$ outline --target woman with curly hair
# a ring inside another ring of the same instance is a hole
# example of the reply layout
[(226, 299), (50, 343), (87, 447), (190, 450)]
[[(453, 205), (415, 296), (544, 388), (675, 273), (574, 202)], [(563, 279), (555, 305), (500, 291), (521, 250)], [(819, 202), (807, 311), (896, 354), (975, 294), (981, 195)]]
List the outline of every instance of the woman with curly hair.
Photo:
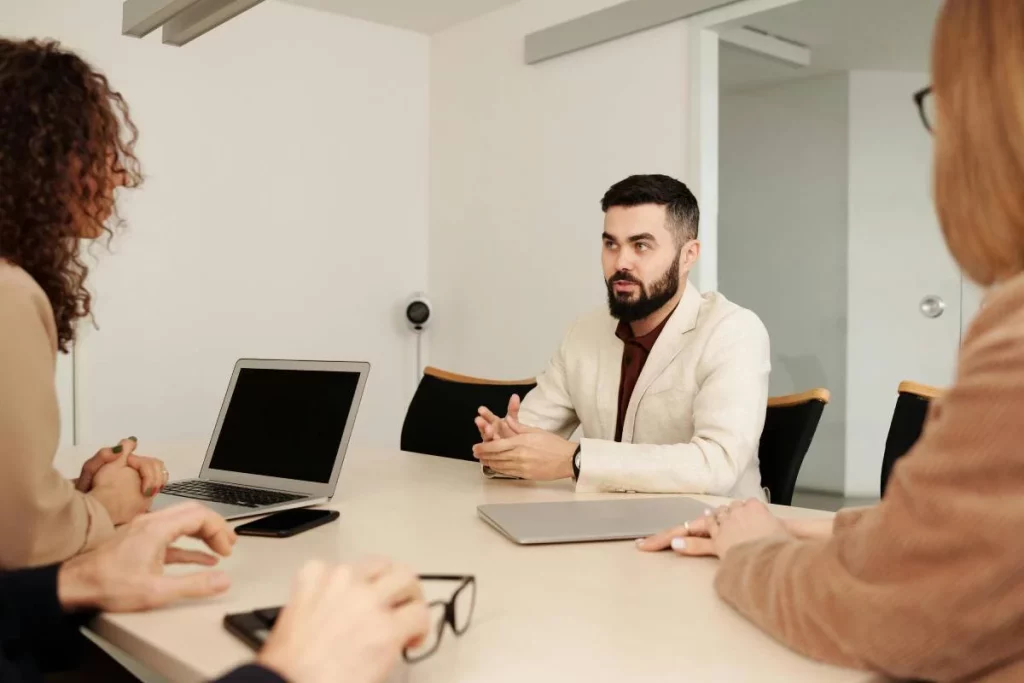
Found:
[(52, 463), (59, 441), (59, 413), (54, 378), (56, 352), (68, 352), (76, 337), (76, 322), (90, 315), (91, 298), (85, 283), (89, 271), (79, 255), (80, 240), (114, 235), (108, 224), (119, 225), (114, 207), (115, 188), (137, 186), (142, 178), (133, 150), (137, 134), (122, 96), (111, 89), (106, 78), (76, 56), (62, 50), (53, 42), (0, 40), (0, 569), (39, 565), (60, 561), (89, 549), (113, 533), (114, 527), (147, 510), (154, 495), (166, 484), (167, 473), (161, 461), (136, 455), (134, 436), (91, 457), (75, 482), (61, 478)]

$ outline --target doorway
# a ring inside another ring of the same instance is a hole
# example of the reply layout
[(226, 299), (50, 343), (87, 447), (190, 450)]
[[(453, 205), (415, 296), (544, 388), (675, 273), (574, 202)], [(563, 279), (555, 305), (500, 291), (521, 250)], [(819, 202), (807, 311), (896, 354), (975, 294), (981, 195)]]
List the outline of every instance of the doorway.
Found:
[(906, 379), (942, 387), (951, 383), (963, 327), (977, 308), (977, 293), (968, 291), (943, 242), (932, 203), (931, 184), (932, 141), (915, 108), (912, 94), (929, 83), (930, 39), (942, 0), (858, 0), (747, 0), (691, 19), (695, 168), (703, 204), (715, 204), (703, 234), (713, 233), (717, 272), (700, 283), (759, 313), (772, 339), (771, 394), (780, 395), (824, 386), (833, 394), (802, 470), (798, 488), (850, 497), (877, 497), (882, 453), (899, 382)]

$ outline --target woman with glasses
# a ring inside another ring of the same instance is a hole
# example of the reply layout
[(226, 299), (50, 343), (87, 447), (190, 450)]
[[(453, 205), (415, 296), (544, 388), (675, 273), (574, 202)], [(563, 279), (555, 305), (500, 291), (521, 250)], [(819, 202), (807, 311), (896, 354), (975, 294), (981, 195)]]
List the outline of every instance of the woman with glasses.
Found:
[(897, 463), (883, 501), (874, 508), (841, 512), (826, 524), (781, 522), (757, 501), (739, 502), (710, 512), (703, 518), (638, 543), (644, 551), (671, 549), (682, 555), (714, 555), (721, 558), (715, 587), (724, 600), (778, 640), (807, 655), (826, 662), (876, 671), (896, 678), (944, 681), (1024, 681), (1024, 3), (1019, 0), (947, 0), (938, 24), (933, 57), (933, 86), (915, 95), (924, 123), (935, 134), (935, 198), (943, 234), (953, 255), (968, 278), (990, 289), (985, 305), (965, 338), (955, 383), (932, 408), (921, 437), (912, 451)]

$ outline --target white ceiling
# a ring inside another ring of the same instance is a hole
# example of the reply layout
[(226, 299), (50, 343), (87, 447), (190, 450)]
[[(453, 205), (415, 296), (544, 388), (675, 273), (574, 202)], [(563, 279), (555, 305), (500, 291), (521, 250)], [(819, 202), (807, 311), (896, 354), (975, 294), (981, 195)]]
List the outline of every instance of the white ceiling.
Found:
[(428, 34), (436, 32), (462, 22), (491, 12), (519, 0), (283, 0), (292, 4), (301, 5)]
[(724, 44), (721, 53), (721, 78), (723, 90), (734, 90), (837, 71), (856, 70), (929, 71), (931, 39), (942, 0), (805, 0), (724, 25), (731, 28), (749, 26), (810, 46), (812, 53), (811, 67), (797, 68)]

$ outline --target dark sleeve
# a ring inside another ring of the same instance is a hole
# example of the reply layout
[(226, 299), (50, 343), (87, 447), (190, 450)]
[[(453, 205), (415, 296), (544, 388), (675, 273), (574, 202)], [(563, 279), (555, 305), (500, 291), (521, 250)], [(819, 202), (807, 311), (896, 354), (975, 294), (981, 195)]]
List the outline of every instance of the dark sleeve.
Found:
[(0, 573), (0, 644), (16, 640), (24, 643), (53, 638), (55, 632), (71, 631), (77, 633), (78, 628), (94, 615), (87, 613), (70, 616), (63, 611), (58, 598), (57, 580), (59, 565), (52, 565), (45, 567)]
[(89, 613), (71, 615), (65, 614), (58, 600), (57, 579), (59, 564), (40, 568), (0, 573), (0, 659), (5, 660), (0, 666), (3, 682), (20, 680), (3, 667), (24, 672), (35, 670), (55, 671), (69, 667), (79, 657), (82, 639), (78, 629), (93, 615)]
[(284, 679), (274, 672), (261, 666), (251, 664), (241, 667), (218, 679), (213, 683), (287, 683)]
[(9, 661), (0, 648), (0, 683), (27, 683), (28, 680), (22, 670), (17, 666), (16, 662)]

